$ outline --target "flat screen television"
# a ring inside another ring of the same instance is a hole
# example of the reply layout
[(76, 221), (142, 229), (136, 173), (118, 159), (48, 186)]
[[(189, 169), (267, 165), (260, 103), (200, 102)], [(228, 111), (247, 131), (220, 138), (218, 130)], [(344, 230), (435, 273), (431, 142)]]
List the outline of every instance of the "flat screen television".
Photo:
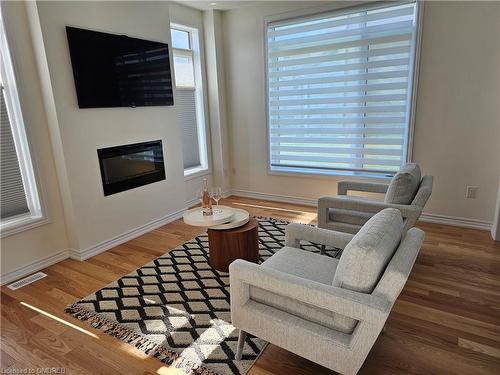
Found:
[(164, 106), (173, 105), (173, 96), (168, 44), (134, 38), (126, 36), (99, 32), (66, 26), (66, 30), (79, 108), (124, 107), (149, 106)]

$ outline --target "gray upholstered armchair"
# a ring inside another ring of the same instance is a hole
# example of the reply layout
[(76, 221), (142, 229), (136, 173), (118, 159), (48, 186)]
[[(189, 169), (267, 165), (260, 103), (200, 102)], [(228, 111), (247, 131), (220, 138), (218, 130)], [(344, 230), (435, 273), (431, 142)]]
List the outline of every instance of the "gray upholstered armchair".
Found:
[[(400, 211), (405, 221), (405, 230), (414, 226), (419, 218), (426, 203), (432, 192), (433, 176), (427, 176), (421, 177), (420, 169), (417, 164), (409, 163), (402, 167), (389, 184), (361, 182), (342, 181), (338, 182), (338, 195), (333, 197), (327, 196), (320, 198), (318, 202), (318, 227), (349, 233), (356, 233), (368, 219), (378, 212), (385, 208), (396, 208)], [(370, 198), (347, 195), (348, 190), (354, 191), (386, 194), (383, 201)]]
[[(260, 265), (238, 259), (230, 265), (231, 316), (233, 325), (240, 330), (236, 359), (240, 359), (247, 332), (338, 372), (345, 374), (356, 374), (382, 330), (393, 305), (406, 282), (423, 241), (424, 233), (420, 229), (412, 228), (401, 238), (403, 231), (403, 222), (400, 212), (394, 209), (386, 209), (372, 217), (355, 236), (349, 234), (297, 224), (288, 225), (286, 231), (286, 246)], [(300, 249), (300, 239), (344, 249), (340, 260)]]

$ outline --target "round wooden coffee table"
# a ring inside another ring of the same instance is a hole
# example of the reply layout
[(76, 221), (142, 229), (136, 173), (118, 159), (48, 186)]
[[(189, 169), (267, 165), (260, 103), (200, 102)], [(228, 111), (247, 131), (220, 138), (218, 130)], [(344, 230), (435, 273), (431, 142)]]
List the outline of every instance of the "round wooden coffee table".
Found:
[(243, 259), (248, 261), (257, 263), (259, 255), (258, 234), (258, 223), (256, 219), (252, 218), (245, 225), (229, 229), (208, 229), (209, 249), (209, 261), (210, 265), (219, 271), (228, 272), (228, 268), (230, 263), (237, 259)]

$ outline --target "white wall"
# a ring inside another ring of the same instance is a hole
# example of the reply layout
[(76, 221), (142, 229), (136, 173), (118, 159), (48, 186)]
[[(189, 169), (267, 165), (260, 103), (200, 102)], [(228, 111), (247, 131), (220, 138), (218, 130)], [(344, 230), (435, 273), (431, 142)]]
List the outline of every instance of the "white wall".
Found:
[[(152, 2), (41, 2), (35, 3), (1, 2), (17, 75), (23, 112), (50, 222), (45, 225), (4, 238), (1, 242), (1, 276), (25, 269), (42, 258), (55, 260), (70, 247), (82, 251), (183, 209), (187, 198), (193, 196), (201, 181), (186, 182), (183, 175), (180, 135), (175, 107), (88, 109), (78, 110), (64, 26), (69, 25), (170, 42), (169, 19), (209, 30), (211, 43), (207, 43), (207, 82), (210, 117), (216, 123), (211, 139), (218, 138), (212, 157), (220, 162), (217, 183), (231, 184), (232, 189), (315, 199), (320, 195), (336, 193), (336, 183), (341, 177), (276, 176), (267, 174), (264, 80), (263, 17), (317, 5), (312, 2), (267, 2), (244, 7), (219, 14), (210, 14), (172, 4)], [(427, 2), (425, 8), (414, 152), (414, 158), (426, 172), (435, 176), (434, 193), (426, 209), (430, 213), (492, 222), (500, 170), (500, 112), (500, 51), (497, 38), (500, 33), (500, 3)], [(167, 167), (167, 180), (107, 197), (103, 196), (96, 152), (97, 148), (152, 139), (163, 139)], [(478, 198), (470, 201), (464, 198), (466, 185), (480, 186)], [(224, 146), (230, 148), (225, 156)]]
[(205, 113), (204, 115), (206, 124), (207, 144), (208, 162), (209, 166), (208, 171), (201, 174), (198, 173), (185, 178), (185, 189), (187, 204), (192, 206), (193, 202), (198, 203), (197, 199), (199, 191), (202, 185), (203, 179), (207, 178), (212, 185), (213, 178), (212, 169), (213, 161), (212, 149), (210, 139), (210, 126), (208, 105), (207, 78), (205, 66), (206, 44), (204, 34), (203, 12), (199, 10), (181, 5), (173, 2), (169, 2), (170, 22), (197, 29), (199, 33), (200, 51), (200, 57), (202, 69), (202, 84), (204, 95), (204, 103)]
[(210, 114), (211, 132), (214, 179), (214, 183), (221, 188), (224, 193), (230, 192), (230, 172), (231, 168), (229, 134), (227, 116), (226, 77), (224, 63), (222, 20), (221, 12), (216, 10), (209, 10), (204, 12), (204, 31), (207, 47), (206, 54), (208, 82), (208, 95)]
[(210, 186), (220, 186), (224, 192), (228, 193), (231, 189), (229, 176), (230, 170), (229, 147), (226, 113), (225, 75), (224, 64), (221, 11), (202, 11), (175, 3), (171, 1), (169, 5), (171, 22), (195, 28), (199, 30), (203, 88), (205, 103), (205, 116), (209, 165), (209, 172), (201, 175), (190, 176), (186, 177), (186, 196), (188, 204), (198, 203), (197, 198), (204, 178), (208, 179)]
[[(426, 172), (435, 176), (435, 184), (432, 199), (426, 211), (447, 215), (489, 221), (493, 220), (500, 170), (500, 2), (426, 2), (425, 6), (423, 36), (417, 106), (414, 158)], [(465, 199), (466, 185), (479, 186), (478, 199)]]
[(498, 183), (498, 188), (497, 199), (495, 207), (495, 213), (494, 218), (493, 225), (491, 229), (492, 238), (497, 241), (500, 241), (500, 179)]
[[(491, 222), (500, 172), (500, 112), (500, 49), (497, 44), (500, 33), (500, 2), (426, 2), (425, 7), (421, 65), (415, 131), (414, 160), (420, 164), (424, 173), (434, 175), (435, 179), (433, 194), (425, 209), (427, 213)], [(228, 115), (233, 173), (231, 179), (232, 189), (315, 199), (322, 195), (336, 193), (336, 182), (349, 177), (280, 176), (267, 174), (265, 91), (264, 64), (265, 59), (263, 18), (299, 8), (312, 7), (310, 2), (264, 2), (224, 12), (223, 20), (225, 40), (224, 45), (228, 103)], [(479, 194), (476, 200), (465, 200), (466, 185), (479, 186)], [(334, 6), (343, 7), (345, 3), (338, 2)]]
[[(270, 175), (268, 172), (266, 118), (265, 83), (264, 17), (281, 14), (287, 18), (287, 12), (324, 6), (324, 2), (260, 2), (259, 4), (247, 6), (224, 12), (223, 20), (226, 84), (228, 103), (227, 107), (231, 166), (231, 187), (237, 192), (256, 192), (270, 194), (277, 194), (292, 197), (315, 199), (319, 196), (336, 193), (336, 182), (341, 178), (304, 175), (287, 176), (283, 175)], [(339, 2), (334, 5), (341, 8), (349, 4), (345, 2)]]
[[(45, 51), (46, 61), (39, 61), (39, 64), (48, 66), (52, 90), (53, 100), (55, 115), (50, 123), (53, 143), (55, 148), (60, 148), (60, 183), (66, 185), (69, 193), (65, 200), (65, 208), (73, 219), (67, 222), (73, 232), (71, 246), (79, 252), (153, 221), (180, 211), (184, 208), (185, 197), (180, 134), (175, 107), (104, 108), (94, 109), (79, 109), (76, 96), (65, 30), (68, 25), (170, 43), (170, 24), (168, 3), (154, 2), (49, 2), (41, 1), (36, 4), (44, 45), (35, 46)], [(106, 197), (103, 194), (97, 154), (97, 148), (147, 141), (161, 139), (163, 143), (167, 178), (162, 181)], [(46, 100), (49, 106), (52, 100)]]
[[(38, 167), (50, 224), (22, 232), (2, 239), (2, 280), (14, 278), (70, 255), (78, 258), (88, 256), (92, 250), (100, 251), (124, 239), (149, 223), (159, 223), (179, 214), (195, 196), (203, 178), (212, 179), (211, 174), (185, 179), (183, 174), (181, 140), (175, 107), (78, 109), (65, 32), (66, 25), (117, 33), (170, 43), (170, 21), (200, 29), (201, 55), (204, 60), (204, 26), (202, 12), (173, 3), (159, 2), (3, 2), (2, 6), (17, 70), (20, 72), (20, 92), (34, 158)], [(167, 180), (107, 197), (103, 195), (96, 150), (102, 147), (143, 141), (162, 138), (165, 153)], [(205, 102), (208, 131), (208, 108)], [(203, 72), (204, 88), (208, 86)]]
[(35, 167), (42, 190), (41, 194), (46, 207), (45, 212), (49, 219), (49, 223), (33, 229), (2, 238), (1, 243), (1, 271), (2, 277), (7, 276), (14, 270), (27, 266), (41, 259), (49, 258), (64, 253), (69, 246), (66, 231), (62, 206), (50, 140), (48, 133), (48, 127), (42, 99), (39, 76), (36, 68), (25, 5), (21, 2), (2, 2), (2, 12), (14, 65), (24, 120), (30, 144), (30, 150), (35, 161)]

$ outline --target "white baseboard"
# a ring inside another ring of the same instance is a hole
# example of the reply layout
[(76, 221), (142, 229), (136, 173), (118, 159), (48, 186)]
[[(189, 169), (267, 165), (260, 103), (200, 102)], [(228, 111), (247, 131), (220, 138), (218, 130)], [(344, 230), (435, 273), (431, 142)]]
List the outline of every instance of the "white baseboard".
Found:
[(160, 218), (115, 237), (88, 248), (81, 251), (74, 249), (65, 249), (21, 267), (0, 275), (0, 285), (8, 283), (29, 275), (68, 258), (70, 258), (82, 261), (105, 251), (155, 229), (181, 218), (185, 210), (183, 209)]
[(418, 220), (425, 222), (440, 224), (455, 226), (466, 228), (476, 229), (483, 230), (491, 230), (492, 222), (485, 221), (474, 219), (464, 218), (449, 216), (433, 214), (423, 212)]
[[(6, 284), (33, 273), (59, 262), (65, 259), (70, 258), (82, 261), (105, 251), (155, 229), (181, 218), (185, 210), (182, 209), (122, 234), (81, 251), (73, 249), (68, 249), (62, 250), (18, 268), (0, 275), (0, 285)], [(317, 200), (309, 198), (296, 197), (284, 195), (243, 190), (238, 190), (225, 191), (223, 195), (227, 197), (232, 195), (270, 201), (298, 204), (308, 206), (317, 206)], [(492, 223), (480, 220), (447, 216), (428, 213), (422, 213), (420, 221), (483, 230), (491, 230)], [(188, 208), (197, 202), (197, 198), (185, 203)]]
[(0, 276), (0, 285), (4, 285), (31, 274), (50, 266), (63, 260), (68, 258), (69, 251), (68, 249), (64, 249), (48, 256), (32, 262), (26, 265), (5, 273)]
[(183, 209), (133, 229), (115, 237), (92, 246), (80, 251), (70, 250), (69, 257), (78, 260), (85, 260), (96, 255), (119, 245), (160, 227), (178, 219), (182, 217), (182, 216), (186, 209)]
[[(448, 225), (481, 230), (491, 230), (492, 224), (491, 222), (474, 219), (456, 217), (427, 213), (423, 212), (420, 218), (421, 221), (426, 222)], [(288, 196), (284, 195), (243, 190), (232, 190), (232, 195), (250, 198), (266, 200), (278, 202), (291, 203), (309, 206), (317, 206), (317, 199)]]

